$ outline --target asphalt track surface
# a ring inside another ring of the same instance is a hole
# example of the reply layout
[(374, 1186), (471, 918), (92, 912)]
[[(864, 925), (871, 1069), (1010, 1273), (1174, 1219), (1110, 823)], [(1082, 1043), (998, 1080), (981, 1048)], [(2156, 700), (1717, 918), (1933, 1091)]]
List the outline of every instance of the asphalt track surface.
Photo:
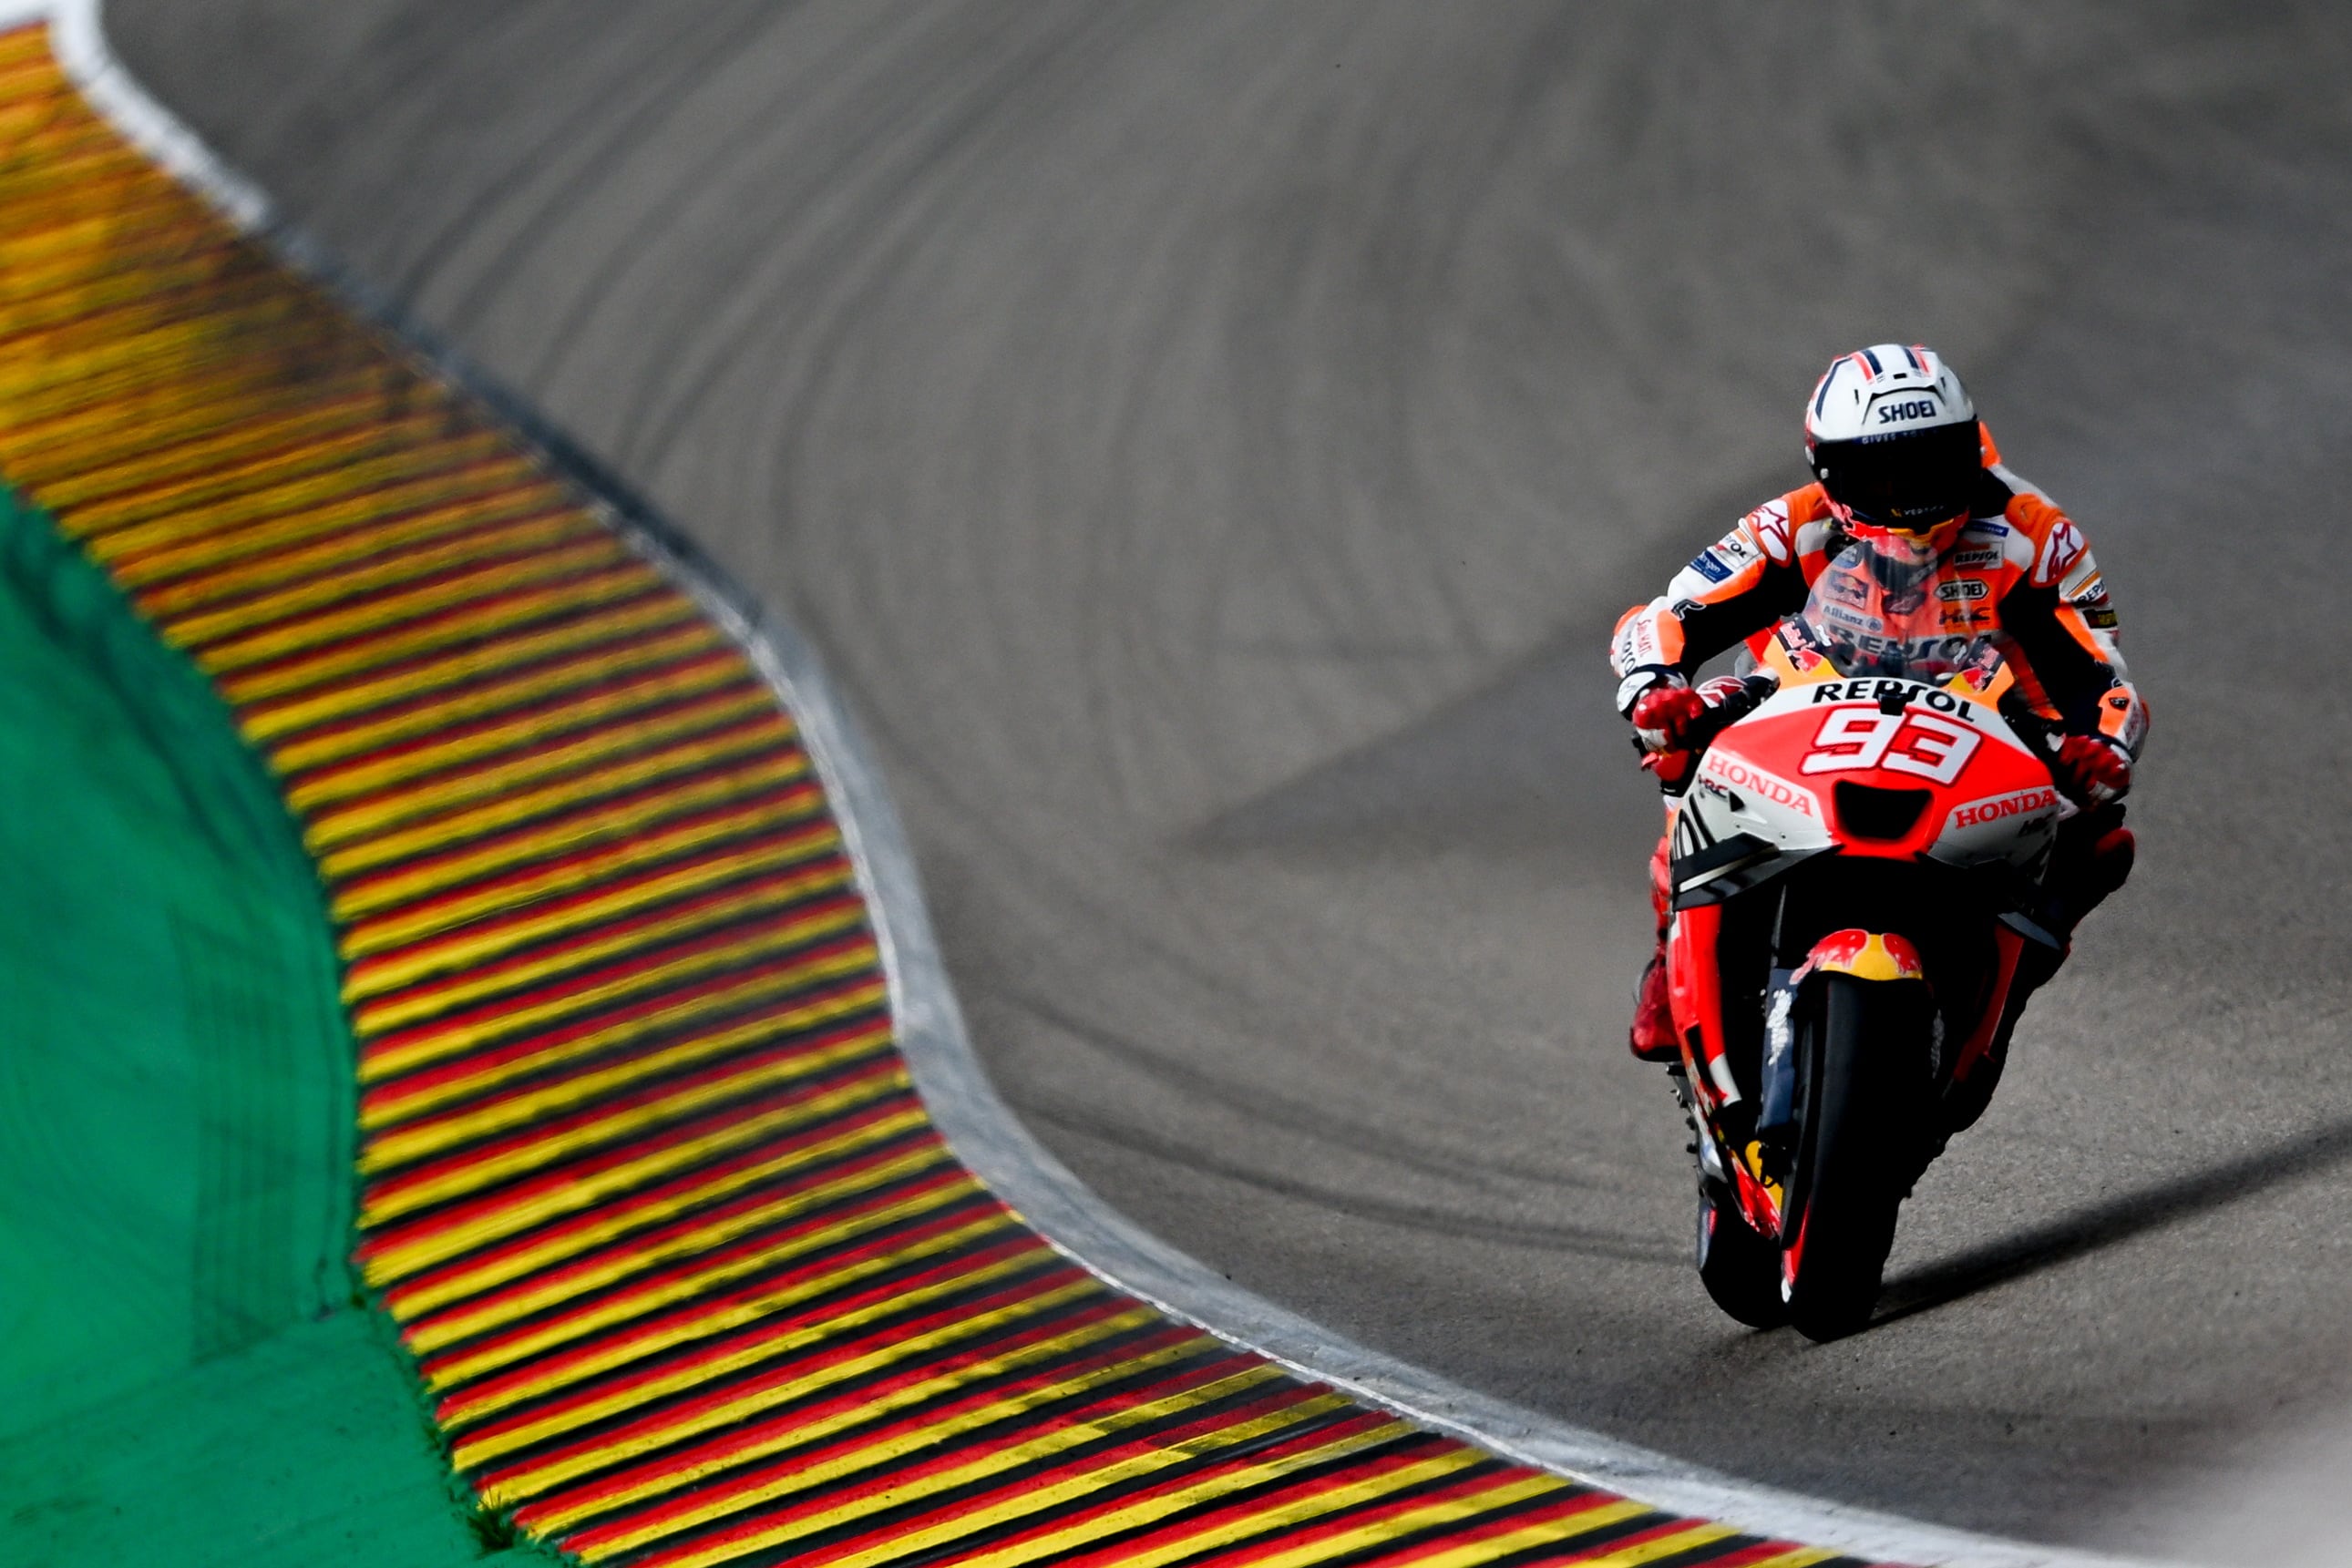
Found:
[[(2352, 14), (2330, 5), (1861, 6), (987, 4), (113, 0), (109, 30), (138, 76), (349, 263), (568, 429), (813, 636), (871, 733), (911, 830), (978, 1048), (1018, 1112), (1106, 1199), (1246, 1286), (1474, 1386), (1748, 1477), (1943, 1521), (2112, 1548), (2160, 1548), (2188, 1479), (2352, 1400), (2352, 1246), (2339, 1195), (2352, 1172), (2347, 685), (2330, 667), (2352, 595), (2342, 476), (2352, 435)], [(2116, 591), (2157, 728), (2134, 807), (2143, 864), (2034, 1009), (2000, 1098), (1909, 1205), (1877, 1326), (1830, 1347), (1739, 1330), (1708, 1306), (1687, 1266), (1691, 1186), (1664, 1084), (1619, 1043), (1647, 926), (1641, 869), (1656, 815), (1606, 705), (1605, 629), (1748, 503), (1799, 483), (1798, 404), (1831, 353), (1891, 337), (1937, 344), (1966, 374), (2009, 458), (2084, 523)]]

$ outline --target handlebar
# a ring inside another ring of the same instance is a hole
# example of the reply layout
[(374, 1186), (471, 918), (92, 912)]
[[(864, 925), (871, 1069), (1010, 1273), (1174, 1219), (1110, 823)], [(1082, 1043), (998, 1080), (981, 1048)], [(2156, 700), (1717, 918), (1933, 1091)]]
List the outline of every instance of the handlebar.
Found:
[(1695, 755), (1700, 752), (1727, 727), (1748, 716), (1779, 690), (1781, 678), (1772, 672), (1759, 672), (1744, 678), (1738, 690), (1731, 693), (1692, 723), (1685, 734), (1683, 748)]
[(2013, 690), (2003, 695), (1997, 706), (2002, 718), (2028, 747), (2045, 760), (2054, 757), (2064, 737), (2064, 727), (2037, 712)]
[[(1661, 789), (1670, 796), (1678, 796), (1688, 788), (1697, 759), (1723, 732), (1749, 715), (1778, 692), (1781, 678), (1772, 672), (1762, 671), (1748, 675), (1720, 699), (1709, 703), (1706, 710), (1685, 729), (1680, 747), (1654, 758), (1636, 737), (1629, 737), (1636, 752), (1644, 758), (1644, 768), (1657, 773)], [(2065, 733), (2063, 727), (2040, 714), (2013, 691), (2003, 694), (1997, 706), (2001, 716), (2030, 750), (2047, 759), (2054, 759)]]

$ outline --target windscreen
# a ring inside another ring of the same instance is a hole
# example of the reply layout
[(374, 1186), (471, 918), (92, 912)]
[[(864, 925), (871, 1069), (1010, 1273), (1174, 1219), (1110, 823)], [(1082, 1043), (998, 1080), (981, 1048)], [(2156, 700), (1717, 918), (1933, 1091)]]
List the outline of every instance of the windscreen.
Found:
[(1941, 560), (1904, 561), (1858, 541), (1835, 557), (1815, 580), (1806, 607), (1783, 628), (1790, 645), (1811, 650), (1846, 676), (1884, 675), (1942, 684), (1965, 672), (1985, 686), (2003, 663), (1994, 634), (1998, 617), (1985, 580), (1952, 570)]

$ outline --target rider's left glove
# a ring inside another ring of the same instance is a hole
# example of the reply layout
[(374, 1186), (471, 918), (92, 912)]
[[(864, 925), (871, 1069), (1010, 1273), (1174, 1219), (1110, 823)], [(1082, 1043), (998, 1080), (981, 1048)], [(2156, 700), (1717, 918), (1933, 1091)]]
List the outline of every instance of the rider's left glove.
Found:
[(2129, 754), (2120, 746), (2102, 737), (2075, 735), (2065, 737), (2053, 763), (2061, 789), (2083, 807), (2095, 810), (2126, 795), (2132, 784), (2132, 763)]

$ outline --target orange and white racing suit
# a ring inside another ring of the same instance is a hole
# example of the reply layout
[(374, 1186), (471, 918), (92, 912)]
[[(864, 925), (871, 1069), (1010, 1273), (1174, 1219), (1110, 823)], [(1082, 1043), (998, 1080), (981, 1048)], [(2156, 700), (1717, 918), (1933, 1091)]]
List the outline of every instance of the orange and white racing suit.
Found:
[[(1948, 574), (1982, 581), (1985, 590), (1957, 603), (1949, 612), (2003, 643), (2024, 698), (2070, 733), (2105, 736), (2137, 758), (2145, 743), (2148, 717), (2116, 642), (2118, 616), (2080, 528), (2040, 492), (2000, 465), (1987, 439), (1988, 458), (1968, 518), (1945, 547), (1941, 562)], [(1781, 619), (1803, 608), (1815, 580), (1847, 542), (1820, 486), (1814, 483), (1759, 506), (1675, 575), (1664, 596), (1629, 611), (1618, 622), (1610, 653), (1621, 682), (1648, 670), (1690, 677), (1704, 663), (1745, 639), (1759, 643)]]

